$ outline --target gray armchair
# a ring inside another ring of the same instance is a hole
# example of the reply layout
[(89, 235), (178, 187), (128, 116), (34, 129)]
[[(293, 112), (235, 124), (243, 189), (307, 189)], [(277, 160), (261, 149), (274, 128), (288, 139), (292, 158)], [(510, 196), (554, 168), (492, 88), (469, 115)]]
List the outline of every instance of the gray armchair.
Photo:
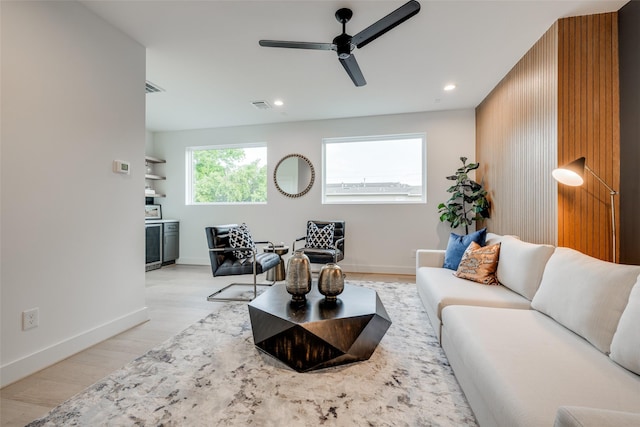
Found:
[[(257, 296), (257, 286), (270, 286), (274, 283), (258, 284), (256, 276), (280, 264), (280, 256), (273, 252), (260, 252), (254, 247), (231, 247), (230, 242), (230, 236), (231, 228), (238, 227), (236, 223), (205, 228), (209, 250), (212, 273), (214, 277), (221, 276), (253, 274), (253, 283), (233, 283), (210, 295), (207, 299), (211, 301), (250, 301)], [(237, 297), (221, 297), (220, 294), (233, 286), (253, 286), (253, 297), (249, 299)], [(245, 260), (240, 259), (235, 256), (235, 251), (251, 251), (251, 256)], [(255, 244), (269, 244), (273, 247), (273, 243), (266, 241), (254, 241)]]

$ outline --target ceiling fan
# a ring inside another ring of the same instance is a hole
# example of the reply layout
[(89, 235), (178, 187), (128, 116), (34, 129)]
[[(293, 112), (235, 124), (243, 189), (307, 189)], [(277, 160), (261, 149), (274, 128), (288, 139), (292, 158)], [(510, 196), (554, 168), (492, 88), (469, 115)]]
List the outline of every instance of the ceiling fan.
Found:
[(294, 41), (260, 40), (259, 45), (265, 47), (289, 48), (319, 50), (331, 50), (336, 51), (340, 62), (356, 86), (366, 86), (366, 81), (352, 52), (356, 48), (361, 48), (418, 13), (421, 7), (418, 1), (412, 0), (353, 36), (346, 33), (346, 23), (351, 19), (353, 14), (349, 8), (342, 8), (336, 11), (335, 16), (338, 22), (342, 23), (342, 33), (333, 39), (332, 43), (299, 42)]

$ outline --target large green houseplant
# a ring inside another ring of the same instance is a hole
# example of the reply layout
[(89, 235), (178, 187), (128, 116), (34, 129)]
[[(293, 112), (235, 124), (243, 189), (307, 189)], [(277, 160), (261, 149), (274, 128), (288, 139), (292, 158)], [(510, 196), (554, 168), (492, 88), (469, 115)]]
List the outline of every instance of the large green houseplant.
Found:
[(490, 203), (487, 198), (487, 194), (482, 185), (469, 178), (469, 172), (475, 170), (479, 167), (479, 163), (472, 163), (466, 164), (467, 157), (459, 157), (463, 164), (463, 166), (457, 169), (455, 175), (448, 176), (445, 178), (456, 182), (446, 191), (452, 194), (449, 200), (438, 205), (440, 216), (440, 221), (449, 223), (453, 229), (463, 225), (465, 229), (465, 234), (469, 233), (468, 227), (475, 221), (487, 218), (490, 218)]

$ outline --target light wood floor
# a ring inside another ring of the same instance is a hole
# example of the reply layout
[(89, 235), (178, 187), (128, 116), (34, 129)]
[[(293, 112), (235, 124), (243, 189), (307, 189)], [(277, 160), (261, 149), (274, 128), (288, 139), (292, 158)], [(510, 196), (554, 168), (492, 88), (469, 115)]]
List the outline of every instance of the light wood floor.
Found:
[[(225, 302), (207, 302), (205, 297), (238, 278), (212, 278), (209, 266), (197, 266), (175, 265), (146, 273), (146, 302), (151, 320), (124, 332), (0, 390), (0, 423), (2, 427), (23, 426), (29, 422), (44, 415), (51, 409), (184, 329), (193, 323), (213, 312)], [(394, 275), (347, 273), (347, 280), (364, 280), (388, 282), (406, 282), (415, 283), (415, 275)]]

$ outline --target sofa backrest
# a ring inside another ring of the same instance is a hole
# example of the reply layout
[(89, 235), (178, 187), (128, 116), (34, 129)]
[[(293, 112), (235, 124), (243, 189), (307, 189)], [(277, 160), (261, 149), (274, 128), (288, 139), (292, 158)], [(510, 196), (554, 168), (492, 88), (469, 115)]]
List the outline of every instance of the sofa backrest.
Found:
[(558, 247), (546, 264), (540, 286), (532, 301), (532, 308), (549, 316), (567, 328), (580, 335), (605, 354), (609, 354), (612, 340), (622, 313), (628, 302), (630, 293), (640, 273), (640, 266), (636, 266), (616, 264), (596, 259), (569, 248)]
[(531, 301), (537, 290), (540, 284), (545, 266), (548, 260), (556, 248), (551, 245), (530, 243), (520, 240), (519, 237), (511, 235), (499, 235), (492, 233), (487, 233), (486, 244), (491, 245), (501, 243), (500, 257), (496, 274), (498, 279), (501, 284), (526, 298)]
[(541, 244), (537, 244), (525, 242), (511, 235), (499, 236), (492, 235), (488, 237), (488, 243), (501, 242), (500, 255), (496, 274), (499, 282), (506, 287), (523, 296), (531, 301), (536, 293), (540, 285), (544, 270), (547, 262), (555, 250), (554, 246)]
[(621, 316), (615, 333), (612, 340), (610, 357), (617, 363), (640, 376), (640, 275), (637, 280), (630, 294), (628, 302)]

